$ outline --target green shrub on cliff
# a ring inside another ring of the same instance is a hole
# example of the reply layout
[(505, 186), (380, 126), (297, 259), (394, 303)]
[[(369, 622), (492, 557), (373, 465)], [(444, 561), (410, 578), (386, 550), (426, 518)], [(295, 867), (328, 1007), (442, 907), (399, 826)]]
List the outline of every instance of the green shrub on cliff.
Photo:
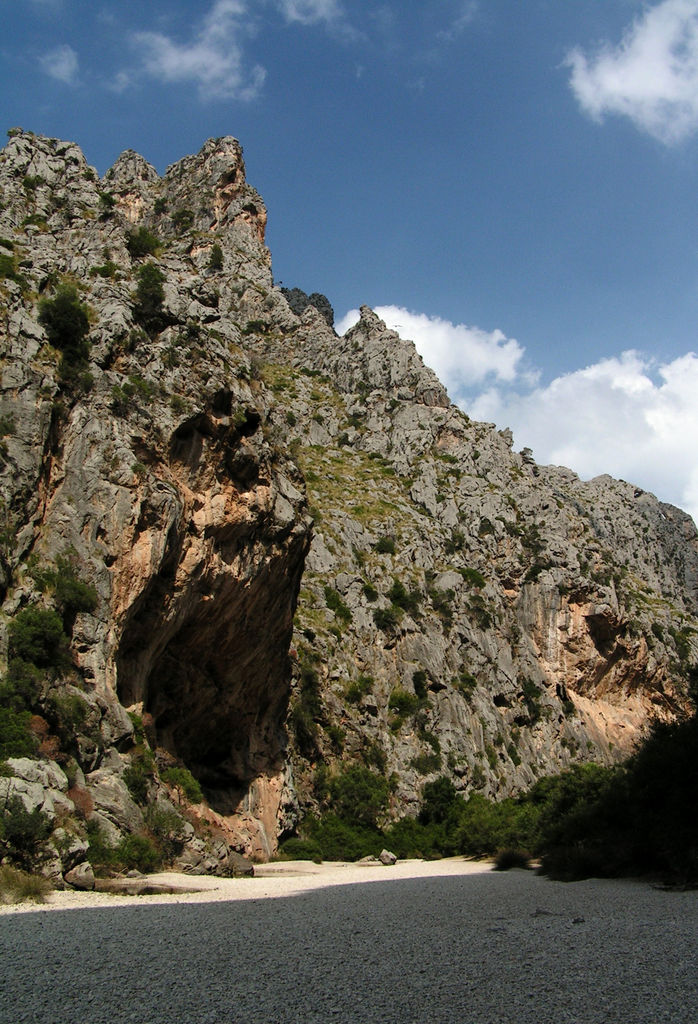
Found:
[(54, 610), (32, 605), (19, 612), (11, 622), (9, 628), (9, 650), (10, 656), (32, 664), (40, 668), (55, 668), (64, 666), (67, 660), (67, 638), (60, 615)]
[(70, 283), (59, 286), (53, 299), (45, 299), (40, 303), (38, 320), (45, 328), (50, 343), (61, 352), (60, 375), (64, 383), (73, 387), (79, 385), (85, 391), (89, 383), (87, 371), (90, 348), (87, 337), (89, 330), (89, 321), (86, 307), (80, 301), (76, 287)]
[(139, 324), (150, 334), (156, 333), (166, 325), (166, 319), (163, 308), (164, 296), (163, 284), (165, 280), (165, 274), (154, 263), (146, 263), (138, 270), (138, 280), (135, 298), (134, 315)]
[(134, 258), (140, 258), (147, 255), (154, 255), (158, 250), (160, 246), (160, 240), (157, 235), (144, 226), (142, 226), (127, 233), (126, 247), (130, 255)]
[(165, 770), (161, 773), (161, 777), (168, 785), (179, 787), (188, 801), (195, 804), (203, 801), (204, 797), (199, 783), (192, 774), (186, 767), (180, 767), (174, 766)]
[(0, 761), (10, 757), (31, 757), (36, 753), (37, 741), (30, 729), (31, 712), (25, 710), (18, 711), (10, 707), (4, 706), (4, 687), (0, 686)]
[(220, 244), (215, 243), (212, 247), (208, 264), (208, 269), (215, 272), (223, 269), (223, 252)]

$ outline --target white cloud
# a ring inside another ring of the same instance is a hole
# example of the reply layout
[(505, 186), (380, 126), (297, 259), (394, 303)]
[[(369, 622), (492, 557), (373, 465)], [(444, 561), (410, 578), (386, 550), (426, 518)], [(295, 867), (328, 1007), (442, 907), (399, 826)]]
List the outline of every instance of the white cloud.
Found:
[(329, 23), (341, 20), (345, 16), (339, 0), (279, 0), (278, 6), (288, 22), (296, 21), (306, 25), (321, 22)]
[(601, 119), (605, 113), (625, 115), (638, 127), (666, 144), (680, 141), (698, 129), (698, 0), (664, 0), (646, 11), (630, 25), (619, 44), (614, 47), (606, 43), (590, 58), (578, 48), (568, 54), (566, 62), (572, 69), (570, 84), (583, 110), (595, 119)]
[(632, 350), (554, 379), (549, 385), (523, 393), (493, 387), (463, 407), (475, 418), (495, 421), (500, 427), (511, 426), (517, 447), (531, 447), (538, 463), (568, 466), (585, 479), (605, 473), (634, 483), (687, 510), (698, 523), (698, 355), (690, 353), (660, 366)]
[(276, 0), (276, 6), (288, 24), (295, 23), (306, 26), (322, 25), (334, 37), (345, 42), (354, 43), (363, 38), (362, 34), (353, 28), (347, 19), (343, 4), (338, 0)]
[[(515, 339), (508, 339), (499, 329), (490, 332), (419, 313), (415, 313), (396, 306), (378, 306), (375, 311), (388, 327), (398, 332), (403, 338), (412, 340), (421, 356), (446, 385), (453, 400), (458, 402), (466, 393), (472, 393), (474, 386), (481, 386), (488, 378), (508, 383), (513, 382), (522, 371), (520, 364), (524, 351)], [(352, 310), (339, 322), (336, 329), (341, 334), (360, 318), (358, 310)]]
[(437, 38), (439, 41), (449, 43), (455, 40), (475, 18), (478, 12), (479, 5), (477, 0), (460, 0), (458, 12), (452, 21), (448, 29), (437, 32)]
[(66, 84), (74, 84), (77, 80), (79, 65), (77, 53), (68, 45), (60, 45), (39, 57), (39, 62), (43, 71), (51, 77)]
[[(203, 22), (200, 30), (190, 42), (179, 43), (164, 34), (153, 32), (138, 32), (132, 38), (143, 57), (143, 72), (163, 82), (193, 82), (197, 87), (201, 98), (249, 100), (257, 96), (263, 84), (266, 72), (261, 66), (255, 66), (248, 71), (244, 66), (241, 41), (252, 29), (246, 3), (241, 0), (216, 0)], [(117, 87), (122, 88), (134, 79), (133, 72), (121, 71), (117, 77)]]

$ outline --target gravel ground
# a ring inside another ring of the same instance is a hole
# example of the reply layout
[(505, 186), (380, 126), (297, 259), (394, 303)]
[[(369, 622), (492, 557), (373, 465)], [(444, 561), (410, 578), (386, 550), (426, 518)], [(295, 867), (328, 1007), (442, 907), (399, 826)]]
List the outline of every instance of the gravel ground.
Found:
[(570, 884), (554, 883), (525, 871), (410, 878), (309, 889), (276, 899), (252, 898), (213, 902), (127, 904), (0, 915), (0, 1023), (5, 1024), (123, 1024), (327, 1024), (331, 1022), (418, 1024), (681, 1024), (698, 1021), (698, 892), (664, 892), (636, 882), (592, 881)]

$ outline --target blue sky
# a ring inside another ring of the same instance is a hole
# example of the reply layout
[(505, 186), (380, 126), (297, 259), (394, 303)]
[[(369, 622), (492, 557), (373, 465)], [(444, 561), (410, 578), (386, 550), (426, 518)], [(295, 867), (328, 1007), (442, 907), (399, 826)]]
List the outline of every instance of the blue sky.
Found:
[(76, 141), (101, 174), (129, 146), (161, 170), (215, 135), (234, 134), (244, 145), (248, 179), (266, 199), (274, 276), (285, 285), (327, 293), (343, 328), (359, 305), (367, 302), (411, 339), (446, 382), (452, 397), (472, 414), (514, 429), (516, 447), (531, 446), (539, 461), (565, 463), (586, 477), (608, 470), (698, 514), (698, 361), (695, 331), (698, 309), (698, 141), (698, 0), (433, 0), (369, 3), (340, 0), (121, 0), (1, 0), (0, 105), (6, 127), (16, 126)]

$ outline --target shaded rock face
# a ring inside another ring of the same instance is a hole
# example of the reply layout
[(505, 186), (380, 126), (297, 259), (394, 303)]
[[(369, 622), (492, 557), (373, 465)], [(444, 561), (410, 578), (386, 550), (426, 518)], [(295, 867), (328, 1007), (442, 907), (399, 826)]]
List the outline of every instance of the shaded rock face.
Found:
[[(47, 855), (52, 878), (87, 885), (85, 829), (97, 827), (112, 847), (131, 834), (153, 838), (187, 871), (231, 873), (237, 853), (265, 859), (306, 810), (325, 809), (319, 779), (360, 762), (395, 779), (390, 816), (416, 812), (425, 781), (446, 774), (463, 794), (510, 795), (579, 760), (613, 761), (628, 753), (653, 719), (682, 715), (698, 660), (698, 537), (689, 517), (628, 484), (604, 476), (586, 483), (560, 467), (538, 467), (528, 452), (514, 453), (510, 432), (468, 420), (416, 352), (365, 306), (358, 324), (338, 339), (326, 298), (273, 286), (263, 200), (246, 182), (241, 146), (234, 138), (214, 139), (160, 175), (138, 153), (125, 152), (100, 182), (75, 145), (16, 131), (0, 157), (1, 352), (0, 413), (0, 586), (3, 650), (12, 658), (10, 623), (29, 608), (64, 610), (56, 569), (90, 588), (95, 597), (62, 618), (70, 658), (41, 665), (31, 708), (37, 756), (16, 758), (14, 788), (28, 809), (41, 809), (56, 827), (72, 819), (73, 837), (55, 837)], [(64, 285), (73, 286), (88, 315), (87, 357), (77, 364), (49, 342), (41, 309)], [(185, 768), (200, 782), (207, 803), (186, 787)]]

